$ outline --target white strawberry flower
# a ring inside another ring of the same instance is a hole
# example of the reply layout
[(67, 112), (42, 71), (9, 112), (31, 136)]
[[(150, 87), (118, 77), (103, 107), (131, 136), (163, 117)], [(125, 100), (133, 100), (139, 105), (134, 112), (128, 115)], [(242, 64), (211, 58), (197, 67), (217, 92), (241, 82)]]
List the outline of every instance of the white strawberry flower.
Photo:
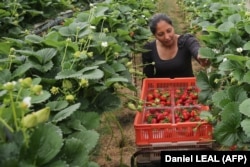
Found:
[(29, 108), (31, 105), (31, 97), (27, 96), (29, 97), (25, 97), (23, 100), (23, 103)]
[(90, 29), (94, 29), (92, 30), (96, 29), (96, 26), (90, 26)]
[(102, 42), (101, 45), (103, 47), (107, 47), (108, 46), (108, 42), (104, 41), (106, 42)]
[(235, 50), (239, 53), (240, 53), (244, 50), (240, 47)]

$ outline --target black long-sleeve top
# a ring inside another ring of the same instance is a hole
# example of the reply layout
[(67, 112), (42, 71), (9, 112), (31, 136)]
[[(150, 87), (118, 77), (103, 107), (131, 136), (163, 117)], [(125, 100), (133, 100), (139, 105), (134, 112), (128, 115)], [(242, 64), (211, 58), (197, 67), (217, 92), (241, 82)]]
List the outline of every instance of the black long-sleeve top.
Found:
[(175, 57), (172, 59), (167, 60), (163, 60), (159, 57), (156, 46), (156, 42), (155, 40), (146, 44), (144, 48), (145, 49), (149, 50), (149, 51), (142, 53), (142, 60), (143, 64), (146, 64), (154, 62), (156, 64), (152, 65), (152, 64), (148, 65), (144, 65), (143, 69), (143, 73), (149, 78), (169, 78), (188, 77), (192, 77), (194, 76), (192, 66), (192, 60), (191, 62), (192, 57), (196, 59), (197, 61), (198, 52), (200, 45), (198, 41), (193, 35), (189, 34), (184, 34), (179, 36), (178, 41), (178, 50)]

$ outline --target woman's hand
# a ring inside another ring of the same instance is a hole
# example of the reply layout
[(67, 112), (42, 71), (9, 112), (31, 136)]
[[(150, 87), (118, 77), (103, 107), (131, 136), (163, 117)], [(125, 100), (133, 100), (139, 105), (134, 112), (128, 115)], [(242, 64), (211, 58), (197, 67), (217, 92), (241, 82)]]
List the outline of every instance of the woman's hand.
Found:
[(210, 65), (210, 61), (209, 60), (205, 58), (201, 58), (201, 57), (199, 54), (197, 58), (198, 60), (201, 65), (201, 66), (206, 67)]

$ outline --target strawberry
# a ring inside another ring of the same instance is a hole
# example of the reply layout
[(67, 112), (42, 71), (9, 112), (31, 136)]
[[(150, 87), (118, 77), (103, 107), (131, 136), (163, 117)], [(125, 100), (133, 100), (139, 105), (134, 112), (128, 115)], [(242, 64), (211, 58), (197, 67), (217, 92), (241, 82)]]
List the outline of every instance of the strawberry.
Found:
[(149, 93), (148, 95), (147, 93), (147, 101), (150, 101), (154, 99), (154, 98), (153, 94)]

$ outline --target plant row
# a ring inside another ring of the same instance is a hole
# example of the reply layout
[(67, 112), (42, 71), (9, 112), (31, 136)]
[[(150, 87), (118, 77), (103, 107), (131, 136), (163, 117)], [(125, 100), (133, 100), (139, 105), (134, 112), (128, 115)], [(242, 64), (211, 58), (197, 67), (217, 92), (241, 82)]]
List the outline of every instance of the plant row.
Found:
[[(80, 3), (79, 10), (74, 10), (72, 17), (66, 18), (59, 24), (47, 29), (40, 34), (34, 34), (27, 21), (23, 27), (28, 30), (20, 34), (11, 30), (15, 35), (6, 34), (7, 29), (18, 28), (22, 29), (20, 24), (26, 21), (26, 16), (19, 13), (23, 11), (27, 14), (32, 12), (43, 11), (42, 15), (50, 18), (53, 14), (51, 8), (61, 9), (73, 5), (65, 1), (15, 1), (11, 3), (8, 1), (0, 2), (5, 13), (7, 18), (13, 19), (13, 13), (18, 19), (18, 25), (10, 28), (8, 23), (4, 23), (8, 28), (1, 29), (3, 33), (0, 43), (0, 146), (0, 166), (85, 166), (93, 167), (99, 164), (90, 160), (90, 156), (95, 151), (100, 135), (97, 130), (100, 124), (100, 113), (116, 110), (122, 106), (120, 89), (126, 88), (137, 91), (132, 81), (132, 76), (139, 73), (132, 69), (134, 54), (142, 51), (141, 47), (150, 35), (147, 25), (148, 18), (154, 13), (155, 7), (154, 1), (150, 0), (139, 1), (135, 0), (125, 0), (94, 1), (90, 3)], [(42, 10), (32, 6), (41, 3)], [(29, 17), (34, 19), (37, 17)]]
[(209, 59), (211, 62), (211, 66), (207, 69), (198, 73), (197, 74), (197, 84), (200, 89), (199, 98), (200, 101), (209, 105), (211, 109), (211, 114), (209, 118), (214, 127), (213, 136), (216, 142), (220, 145), (222, 149), (229, 149), (233, 147), (238, 149), (249, 150), (250, 134), (250, 114), (249, 110), (250, 98), (250, 75), (249, 71), (250, 67), (250, 43), (249, 39), (250, 35), (250, 15), (246, 1), (242, 1), (234, 0), (230, 1), (226, 0), (198, 0), (194, 1), (188, 0), (179, 0), (178, 3), (183, 10), (190, 24), (190, 31), (196, 34), (201, 42), (202, 47), (199, 52), (203, 57)]

